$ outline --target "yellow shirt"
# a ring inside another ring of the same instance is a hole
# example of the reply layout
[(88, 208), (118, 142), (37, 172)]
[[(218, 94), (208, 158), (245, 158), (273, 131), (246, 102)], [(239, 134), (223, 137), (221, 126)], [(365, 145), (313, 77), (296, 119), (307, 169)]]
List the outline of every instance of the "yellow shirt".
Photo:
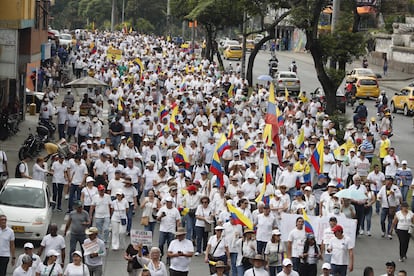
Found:
[(302, 173), (306, 174), (310, 173), (310, 167), (307, 161), (306, 160), (303, 164), (301, 163), (299, 162), (301, 161), (297, 161), (294, 165), (293, 167), (293, 171), (300, 172), (304, 172)]
[(387, 139), (381, 141), (380, 145), (379, 154), (380, 158), (384, 158), (388, 153), (388, 150), (390, 146), (390, 141), (387, 137)]

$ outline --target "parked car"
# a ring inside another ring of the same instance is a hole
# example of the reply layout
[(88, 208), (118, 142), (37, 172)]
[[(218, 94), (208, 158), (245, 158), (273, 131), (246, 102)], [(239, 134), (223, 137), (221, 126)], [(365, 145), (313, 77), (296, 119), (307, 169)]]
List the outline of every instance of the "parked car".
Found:
[(403, 88), (392, 97), (390, 103), (390, 111), (394, 113), (395, 113), (399, 110), (402, 110), (404, 115), (407, 116), (414, 113), (414, 87), (410, 86), (408, 86)]
[(372, 97), (376, 98), (380, 96), (380, 91), (379, 84), (377, 78), (371, 77), (365, 77), (361, 76), (356, 78), (356, 84), (355, 82), (356, 88), (356, 96), (357, 98), (362, 97), (367, 98)]
[[(346, 97), (342, 88), (341, 87), (337, 89), (336, 96), (336, 110), (338, 110), (345, 115), (346, 111)], [(318, 100), (322, 105), (325, 109), (327, 103), (325, 93), (322, 87), (317, 87), (311, 94), (312, 98), (317, 98)]]
[(41, 240), (47, 233), (52, 217), (52, 211), (50, 199), (51, 195), (47, 183), (42, 181), (22, 178), (8, 178), (0, 192), (0, 213), (6, 215), (8, 219), (8, 224), (14, 231), (16, 239), (27, 240)]
[(255, 45), (254, 40), (246, 40), (246, 51), (252, 51), (254, 49)]
[(300, 81), (296, 74), (296, 73), (288, 71), (278, 71), (275, 78), (276, 81), (275, 86), (276, 92), (285, 90), (286, 87), (289, 92), (291, 96), (296, 96), (299, 94), (300, 90)]
[(72, 40), (72, 35), (70, 34), (63, 33), (59, 35), (59, 43), (60, 45), (68, 47), (68, 48), (72, 46), (73, 41)]
[(229, 46), (224, 50), (223, 55), (224, 59), (236, 59), (241, 60), (242, 56), (242, 47), (239, 45), (235, 46)]

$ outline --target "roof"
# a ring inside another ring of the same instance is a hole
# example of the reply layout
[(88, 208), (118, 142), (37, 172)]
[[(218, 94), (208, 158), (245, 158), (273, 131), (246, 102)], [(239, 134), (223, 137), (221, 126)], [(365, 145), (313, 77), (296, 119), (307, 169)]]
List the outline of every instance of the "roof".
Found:
[(6, 181), (6, 185), (9, 186), (23, 186), (32, 188), (36, 188), (43, 189), (44, 186), (48, 184), (47, 183), (43, 181), (36, 180), (23, 178), (10, 178)]

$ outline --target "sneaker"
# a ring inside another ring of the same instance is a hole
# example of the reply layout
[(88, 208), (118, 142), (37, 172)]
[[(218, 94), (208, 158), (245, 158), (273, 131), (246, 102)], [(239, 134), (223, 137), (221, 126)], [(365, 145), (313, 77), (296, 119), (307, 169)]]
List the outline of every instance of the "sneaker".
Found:
[(68, 200), (69, 199), (69, 195), (67, 193), (65, 196), (65, 200)]
[(61, 208), (57, 208), (56, 211), (58, 212), (62, 212), (62, 209)]
[(367, 235), (370, 236), (371, 236), (371, 232), (369, 231), (367, 231)]
[(364, 235), (364, 230), (360, 229), (359, 232), (360, 235)]
[(392, 240), (392, 235), (388, 234), (387, 237), (389, 240)]
[(382, 233), (381, 236), (381, 237), (385, 237), (385, 233), (384, 232), (380, 232)]
[(198, 256), (201, 254), (198, 252), (197, 252), (193, 255)]
[(399, 262), (404, 262), (404, 259), (403, 258), (399, 258)]

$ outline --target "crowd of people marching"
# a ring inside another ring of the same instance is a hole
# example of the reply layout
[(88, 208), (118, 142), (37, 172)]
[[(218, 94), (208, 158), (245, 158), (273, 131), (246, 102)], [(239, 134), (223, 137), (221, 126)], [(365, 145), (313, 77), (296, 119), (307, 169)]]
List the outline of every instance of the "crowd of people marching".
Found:
[[(56, 224), (50, 225), (50, 233), (43, 238), (40, 249), (35, 253), (33, 243), (24, 244), (25, 253), (15, 261), (14, 233), (7, 225), (7, 218), (1, 215), (0, 275), (5, 275), (9, 258), (15, 267), (13, 275), (103, 275), (103, 260), (108, 250), (126, 252), (120, 254), (127, 262), (129, 275), (188, 275), (192, 258), (204, 258), (212, 275), (302, 275), (317, 275), (318, 269), (324, 275), (346, 275), (353, 270), (355, 258), (353, 246), (337, 219), (344, 217), (357, 220), (356, 236), (371, 236), (371, 219), (374, 214), (380, 215), (382, 238), (392, 239), (395, 232), (400, 242), (399, 261), (406, 261), (413, 214), (406, 201), (413, 178), (406, 160), (400, 160), (386, 132), (381, 130), (374, 116), (359, 133), (352, 124), (346, 127), (344, 136), (336, 123), (326, 114), (317, 98), (309, 98), (305, 91), (293, 98), (283, 92), (275, 95), (271, 84), (257, 85), (249, 91), (247, 81), (236, 72), (223, 72), (217, 64), (184, 51), (167, 39), (137, 34), (95, 32), (85, 34), (69, 52), (69, 58), (64, 61), (78, 79), (87, 75), (106, 83), (106, 88), (89, 89), (79, 104), (72, 90), (53, 89), (53, 83), (41, 85), (46, 93), (38, 115), (43, 121), (53, 120), (58, 126), (59, 145), (46, 143), (47, 158), (38, 157), (31, 171), (28, 165), (31, 157), (25, 156), (16, 169), (20, 177), (41, 180), (50, 174), (55, 212), (67, 212), (68, 220), (62, 237)], [(158, 247), (147, 248), (141, 244), (127, 244), (126, 237), (130, 234), (133, 221), (159, 236)], [(306, 221), (307, 216), (328, 217), (330, 226), (323, 231), (322, 243), (318, 244)], [(288, 235), (286, 243), (281, 240), (282, 217), (284, 213), (301, 215), (296, 219), (296, 226)], [(345, 189), (363, 194), (361, 198), (336, 197), (337, 192)], [(6, 152), (1, 152), (0, 172), (8, 172)], [(69, 264), (65, 265), (65, 235), (70, 238)], [(64, 144), (76, 143), (75, 151), (63, 151)], [(57, 67), (62, 62), (58, 55), (53, 62)], [(121, 50), (121, 55), (111, 54), (113, 49)], [(50, 166), (44, 161), (51, 157)], [(67, 210), (62, 204), (68, 200)]]

